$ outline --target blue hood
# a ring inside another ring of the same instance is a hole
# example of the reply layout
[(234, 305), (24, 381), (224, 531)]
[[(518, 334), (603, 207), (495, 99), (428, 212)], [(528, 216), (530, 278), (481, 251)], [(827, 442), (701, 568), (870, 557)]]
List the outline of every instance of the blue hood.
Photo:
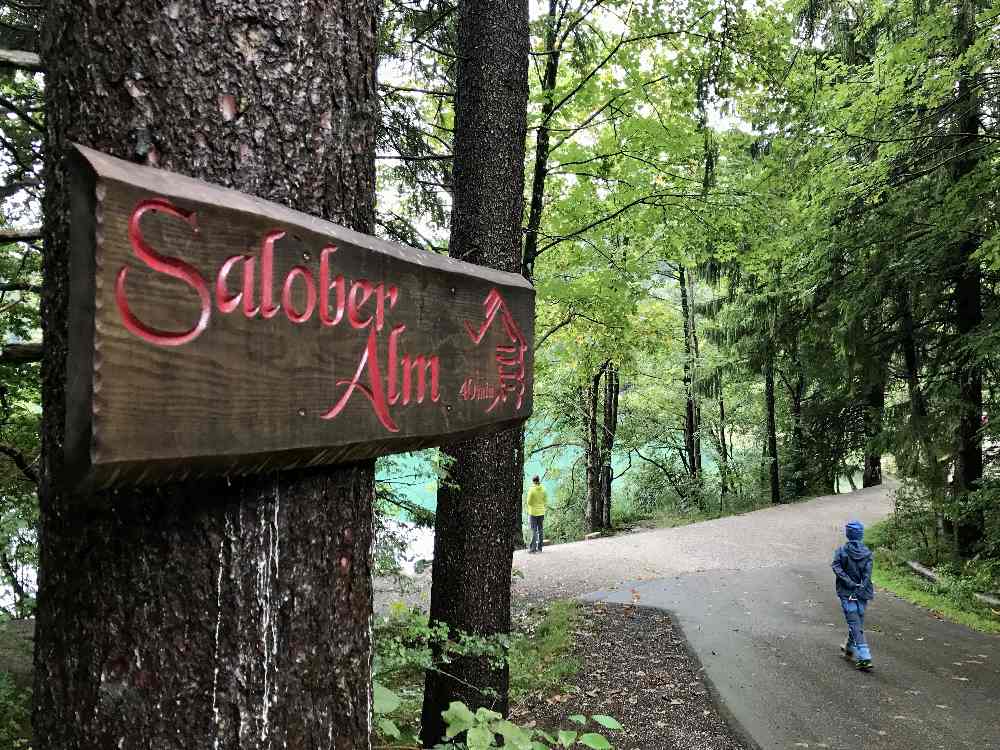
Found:
[(873, 554), (869, 548), (862, 542), (858, 540), (851, 540), (844, 545), (844, 549), (850, 558), (856, 562), (860, 562), (872, 558)]

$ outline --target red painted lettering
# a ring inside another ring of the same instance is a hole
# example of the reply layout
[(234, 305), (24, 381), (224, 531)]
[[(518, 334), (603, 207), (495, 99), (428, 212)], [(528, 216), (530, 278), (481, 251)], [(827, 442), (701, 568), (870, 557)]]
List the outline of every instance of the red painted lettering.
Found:
[(401, 324), (394, 327), (390, 333), (388, 351), (388, 403), (393, 406), (398, 402), (401, 395), (397, 389), (398, 351), (398, 339), (405, 332), (406, 328), (405, 324)]
[[(307, 269), (301, 266), (295, 266), (289, 272), (284, 282), (282, 293), (282, 304), (290, 321), (294, 323), (304, 323), (310, 318), (315, 308), (317, 295), (315, 283), (312, 273)], [(299, 277), (304, 278), (306, 294), (306, 305), (304, 310), (300, 312), (293, 307), (292, 292), (294, 281)]]
[(398, 288), (394, 285), (386, 286), (380, 283), (375, 287), (376, 299), (376, 330), (381, 331), (384, 325), (387, 300), (389, 311), (395, 305), (398, 295)]
[[(355, 390), (360, 391), (371, 402), (373, 409), (383, 426), (392, 433), (400, 430), (389, 414), (380, 372), (377, 353), (377, 332), (372, 328), (369, 333), (367, 345), (362, 355), (354, 377), (350, 380), (337, 381), (337, 385), (347, 385), (346, 389), (334, 406), (320, 417), (324, 419), (333, 419), (343, 411)], [(360, 381), (367, 367), (369, 385), (365, 386)]]
[[(350, 290), (347, 309), (349, 323), (355, 328), (367, 328), (374, 319), (370, 316), (365, 320), (361, 320), (359, 316), (362, 307), (373, 294), (374, 288), (370, 281), (366, 279), (360, 279), (352, 283)], [(357, 300), (358, 292), (361, 292), (362, 296), (360, 302)]]
[(260, 313), (265, 320), (274, 317), (281, 308), (273, 303), (273, 258), (275, 242), (285, 236), (285, 232), (281, 230), (271, 230), (265, 236), (262, 243), (261, 256), (261, 300)]
[(115, 293), (116, 303), (124, 325), (131, 333), (150, 343), (161, 346), (179, 346), (194, 340), (206, 329), (211, 315), (211, 300), (207, 283), (194, 267), (176, 258), (160, 255), (145, 242), (140, 227), (140, 218), (148, 211), (159, 211), (187, 222), (197, 234), (195, 214), (177, 208), (166, 199), (152, 199), (142, 201), (137, 205), (130, 218), (128, 226), (128, 236), (135, 255), (156, 271), (181, 280), (197, 292), (200, 304), (199, 320), (191, 329), (181, 332), (164, 331), (147, 325), (138, 319), (131, 310), (125, 288), (128, 266), (124, 266), (117, 272)]
[(320, 279), (319, 286), (320, 304), (319, 315), (323, 326), (336, 326), (342, 318), (345, 310), (345, 281), (343, 275), (338, 275), (332, 283), (337, 289), (337, 305), (335, 315), (331, 318), (329, 312), (329, 291), (331, 287), (330, 274), (330, 263), (329, 256), (336, 251), (336, 246), (325, 246), (321, 252), (320, 259)]
[[(253, 306), (253, 286), (256, 261), (254, 257), (249, 255), (236, 255), (226, 259), (219, 271), (216, 281), (216, 303), (219, 310), (227, 314), (233, 312), (242, 300), (244, 315), (249, 318), (255, 316), (259, 310), (259, 306)], [(244, 268), (242, 288), (241, 292), (233, 296), (229, 294), (227, 284), (228, 276), (235, 264), (244, 261)]]
[(421, 354), (411, 361), (410, 355), (405, 355), (402, 360), (403, 378), (402, 382), (403, 402), (404, 406), (410, 402), (412, 391), (412, 374), (415, 369), (417, 373), (417, 389), (416, 400), (418, 404), (423, 403), (426, 387), (426, 372), (429, 368), (431, 375), (431, 401), (436, 403), (439, 399), (439, 356), (426, 357)]

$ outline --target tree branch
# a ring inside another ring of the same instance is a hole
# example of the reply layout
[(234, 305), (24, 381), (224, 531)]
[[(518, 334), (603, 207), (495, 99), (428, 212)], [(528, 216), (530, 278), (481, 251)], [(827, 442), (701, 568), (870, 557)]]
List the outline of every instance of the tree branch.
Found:
[(413, 156), (385, 154), (387, 155), (376, 155), (376, 160), (393, 160), (407, 162), (430, 162), (449, 161), (453, 159), (453, 155), (449, 154)]
[(23, 364), (40, 361), (42, 358), (43, 346), (41, 342), (34, 343), (12, 344), (5, 346), (0, 354), (0, 364)]
[(9, 283), (7, 284), (0, 284), (0, 293), (13, 292), (29, 292), (37, 294), (41, 294), (43, 288), (39, 285), (35, 285), (24, 283)]
[(0, 229), (0, 244), (5, 244), (19, 242), (34, 242), (42, 239), (42, 228), (39, 226), (22, 230), (12, 229)]
[(40, 482), (37, 472), (22, 452), (11, 446), (0, 444), (0, 453), (9, 457), (26, 478), (36, 485)]
[(27, 597), (27, 593), (25, 589), (17, 575), (17, 572), (6, 550), (0, 550), (0, 567), (2, 570), (15, 594), (15, 601), (19, 601), (23, 602)]
[(423, 94), (432, 96), (449, 97), (454, 96), (455, 92), (451, 90), (436, 90), (412, 87), (400, 87), (385, 83), (379, 83), (379, 88), (389, 90), (394, 92)]
[(568, 317), (556, 325), (544, 334), (535, 344), (534, 351), (537, 352), (549, 337), (559, 330), (572, 322), (577, 315), (574, 313), (570, 313)]
[(17, 50), (0, 49), (0, 68), (12, 68), (26, 70), (34, 72), (44, 72), (44, 68), (41, 62), (39, 55), (35, 53)]
[(0, 106), (15, 114), (23, 121), (38, 132), (44, 133), (45, 129), (41, 123), (33, 118), (28, 111), (23, 109), (12, 101), (4, 97), (0, 97)]
[(527, 453), (527, 457), (530, 457), (547, 450), (558, 448), (571, 447), (580, 447), (578, 443), (572, 442), (568, 442), (564, 443), (554, 443), (533, 449)]

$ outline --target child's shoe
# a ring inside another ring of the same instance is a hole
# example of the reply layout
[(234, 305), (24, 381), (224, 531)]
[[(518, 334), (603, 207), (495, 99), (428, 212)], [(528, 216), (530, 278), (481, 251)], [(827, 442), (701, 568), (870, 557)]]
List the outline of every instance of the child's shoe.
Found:
[(861, 671), (869, 671), (873, 668), (872, 659), (858, 659), (855, 663), (856, 668)]
[(843, 657), (849, 660), (854, 660), (855, 658), (853, 646), (851, 645), (849, 641), (845, 641), (845, 643), (841, 644), (840, 649), (842, 652)]

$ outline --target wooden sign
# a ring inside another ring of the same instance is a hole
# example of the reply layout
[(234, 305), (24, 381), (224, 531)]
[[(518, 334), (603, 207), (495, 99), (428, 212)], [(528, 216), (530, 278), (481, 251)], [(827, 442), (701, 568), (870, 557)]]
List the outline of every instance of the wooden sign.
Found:
[(532, 414), (534, 290), (524, 278), (386, 242), (239, 192), (161, 170), (139, 166), (79, 146), (73, 154), (70, 309), (66, 442), (67, 479), (77, 489), (350, 461), (436, 445), (517, 424)]

